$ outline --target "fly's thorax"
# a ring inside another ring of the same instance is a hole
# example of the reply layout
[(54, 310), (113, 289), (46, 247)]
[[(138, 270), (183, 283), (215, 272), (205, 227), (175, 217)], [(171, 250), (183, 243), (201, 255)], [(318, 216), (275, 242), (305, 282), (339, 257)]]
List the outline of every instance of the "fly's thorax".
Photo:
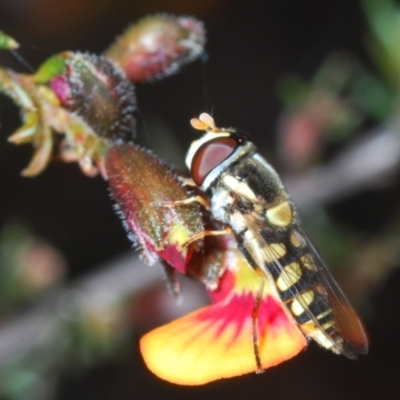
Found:
[(231, 170), (231, 174), (240, 182), (244, 182), (253, 194), (253, 198), (264, 202), (266, 207), (269, 208), (279, 204), (288, 198), (287, 193), (277, 173), (273, 167), (255, 151), (252, 151), (243, 156), (238, 162), (232, 165)]
[(244, 213), (238, 207), (236, 194), (231, 190), (225, 186), (220, 184), (212, 185), (211, 194), (211, 211), (214, 218), (222, 223), (231, 227), (235, 233), (240, 235), (242, 232), (247, 230), (247, 222)]

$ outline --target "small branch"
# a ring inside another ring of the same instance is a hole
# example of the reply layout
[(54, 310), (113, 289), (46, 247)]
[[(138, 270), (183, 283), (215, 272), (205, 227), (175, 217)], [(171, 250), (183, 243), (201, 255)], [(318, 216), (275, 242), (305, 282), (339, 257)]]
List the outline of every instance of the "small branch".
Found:
[(322, 204), (327, 204), (335, 202), (343, 198), (386, 181), (400, 168), (400, 121), (398, 120), (383, 128), (373, 130), (351, 145), (347, 146), (332, 162), (327, 165), (313, 168), (300, 176), (286, 176), (285, 183), (289, 192), (299, 206), (315, 203)]

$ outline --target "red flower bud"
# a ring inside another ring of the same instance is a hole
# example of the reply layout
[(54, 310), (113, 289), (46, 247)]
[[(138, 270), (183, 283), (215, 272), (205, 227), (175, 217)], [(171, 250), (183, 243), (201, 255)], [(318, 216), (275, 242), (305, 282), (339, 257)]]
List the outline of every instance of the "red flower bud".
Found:
[(134, 112), (136, 108), (135, 101), (134, 87), (114, 64), (100, 56), (69, 52), (64, 54), (67, 58), (63, 74), (55, 77), (50, 81), (51, 87), (58, 97), (63, 107), (69, 111), (77, 113), (93, 130), (99, 136), (113, 141), (130, 140), (134, 137), (135, 123)]
[(154, 79), (169, 75), (178, 71), (181, 66), (190, 62), (202, 54), (205, 43), (205, 33), (203, 25), (200, 21), (190, 17), (177, 17), (166, 15), (157, 15), (145, 18), (131, 27), (105, 52), (105, 56), (116, 63), (123, 69), (130, 80), (136, 83)]
[(191, 195), (182, 185), (175, 172), (169, 168), (153, 154), (137, 145), (129, 144), (123, 144), (109, 149), (106, 155), (106, 170), (111, 194), (116, 203), (116, 208), (131, 239), (142, 251), (142, 255), (146, 262), (151, 264), (160, 258), (166, 261), (180, 273), (186, 273), (188, 263), (192, 256), (193, 252), (202, 249), (202, 240), (197, 241), (189, 246), (184, 245), (191, 237), (204, 230), (202, 217), (198, 203), (194, 203), (184, 205), (174, 205), (175, 202), (187, 199)]

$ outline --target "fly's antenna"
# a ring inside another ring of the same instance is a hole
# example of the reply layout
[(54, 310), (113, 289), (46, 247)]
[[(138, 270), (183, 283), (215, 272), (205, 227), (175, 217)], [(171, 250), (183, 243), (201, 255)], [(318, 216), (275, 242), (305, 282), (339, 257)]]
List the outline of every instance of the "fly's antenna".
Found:
[(192, 127), (198, 130), (216, 132), (220, 131), (218, 130), (220, 129), (216, 127), (215, 122), (212, 116), (207, 113), (203, 113), (201, 114), (200, 114), (199, 118), (192, 118), (190, 121)]

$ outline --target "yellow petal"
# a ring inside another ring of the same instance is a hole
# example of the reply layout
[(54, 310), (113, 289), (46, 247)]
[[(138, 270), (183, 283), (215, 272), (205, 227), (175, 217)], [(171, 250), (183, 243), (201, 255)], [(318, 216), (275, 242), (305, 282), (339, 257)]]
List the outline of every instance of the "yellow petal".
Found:
[(33, 141), (36, 134), (38, 130), (38, 114), (35, 112), (29, 111), (25, 113), (24, 120), (24, 125), (21, 127), (9, 137), (8, 136), (8, 141), (12, 143), (17, 144), (27, 143)]
[[(256, 364), (253, 346), (252, 313), (257, 293), (249, 292), (239, 295), (235, 294), (227, 302), (217, 303), (199, 310), (152, 331), (141, 338), (140, 345), (142, 355), (148, 368), (159, 377), (170, 382), (183, 385), (201, 385), (218, 379), (232, 377), (256, 371)], [(306, 347), (307, 341), (297, 328), (288, 318), (278, 302), (269, 295), (265, 295), (260, 305), (258, 322), (259, 334), (259, 351), (262, 365), (264, 369), (274, 366), (294, 356)]]
[(49, 162), (53, 146), (51, 130), (46, 127), (42, 127), (37, 146), (35, 150), (32, 158), (29, 164), (21, 173), (22, 176), (27, 177), (33, 177), (41, 173), (45, 168)]

